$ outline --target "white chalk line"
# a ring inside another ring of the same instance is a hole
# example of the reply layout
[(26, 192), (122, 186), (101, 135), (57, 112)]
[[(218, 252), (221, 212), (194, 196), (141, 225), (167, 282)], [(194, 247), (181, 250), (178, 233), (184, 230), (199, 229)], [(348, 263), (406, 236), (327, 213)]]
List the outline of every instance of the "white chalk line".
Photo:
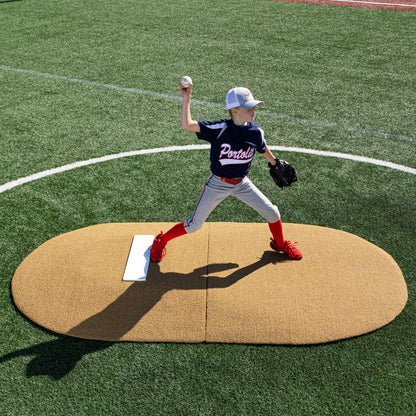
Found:
[[(201, 150), (208, 150), (210, 145), (195, 145), (173, 146), (161, 148), (145, 149), (119, 153), (72, 163), (59, 167), (47, 170), (11, 181), (0, 186), (0, 194), (21, 185), (43, 178), (82, 167), (105, 162), (126, 157), (160, 153), (167, 152)], [(294, 147), (274, 146), (270, 146), (270, 149), (283, 152), (295, 152), (319, 156), (332, 157), (366, 163), (389, 168), (400, 171), (416, 175), (416, 169), (386, 161), (355, 155), (342, 153)]]
[[(124, 87), (108, 84), (57, 75), (2, 65), (0, 65), (0, 69), (43, 77), (70, 82), (88, 85), (96, 87), (111, 89), (119, 91), (145, 95), (167, 99), (176, 100), (182, 100), (182, 97), (169, 95), (161, 93), (133, 88)], [(326, 128), (330, 128), (358, 133), (367, 135), (371, 135), (391, 139), (395, 139), (413, 142), (416, 142), (416, 138), (402, 135), (397, 135), (351, 126), (347, 126), (316, 120), (304, 119), (287, 115), (258, 110), (258, 114), (274, 118), (278, 118), (294, 122), (317, 126)], [(201, 105), (219, 107), (223, 108), (223, 105), (215, 103), (193, 99), (191, 103)]]

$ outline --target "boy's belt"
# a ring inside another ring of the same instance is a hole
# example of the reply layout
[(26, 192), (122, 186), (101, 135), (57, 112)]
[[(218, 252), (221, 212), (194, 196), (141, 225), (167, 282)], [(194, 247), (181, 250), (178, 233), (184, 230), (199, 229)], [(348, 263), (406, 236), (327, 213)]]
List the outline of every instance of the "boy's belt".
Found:
[(243, 179), (244, 178), (233, 179), (222, 177), (220, 177), (221, 180), (227, 183), (232, 184), (236, 184), (240, 183)]

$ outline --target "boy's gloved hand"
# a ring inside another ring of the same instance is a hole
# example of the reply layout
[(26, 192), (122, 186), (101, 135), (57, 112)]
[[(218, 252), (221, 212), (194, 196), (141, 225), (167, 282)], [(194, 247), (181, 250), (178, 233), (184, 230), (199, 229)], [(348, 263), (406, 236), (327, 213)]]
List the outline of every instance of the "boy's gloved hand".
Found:
[(298, 180), (295, 170), (291, 164), (283, 160), (276, 158), (276, 165), (272, 166), (270, 162), (268, 163), (269, 169), (270, 174), (277, 186), (281, 188), (289, 186), (294, 182)]

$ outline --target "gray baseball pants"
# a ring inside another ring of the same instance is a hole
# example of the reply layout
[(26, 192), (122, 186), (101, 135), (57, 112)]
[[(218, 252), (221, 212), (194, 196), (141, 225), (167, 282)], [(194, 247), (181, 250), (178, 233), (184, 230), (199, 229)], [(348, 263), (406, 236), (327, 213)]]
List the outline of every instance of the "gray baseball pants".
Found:
[(269, 199), (254, 185), (248, 177), (244, 177), (240, 183), (236, 184), (225, 183), (221, 178), (212, 173), (205, 185), (193, 214), (184, 223), (184, 227), (187, 233), (192, 233), (200, 229), (210, 214), (220, 202), (231, 195), (236, 197), (258, 212), (267, 222), (274, 223), (280, 220), (280, 213), (276, 205), (273, 205)]

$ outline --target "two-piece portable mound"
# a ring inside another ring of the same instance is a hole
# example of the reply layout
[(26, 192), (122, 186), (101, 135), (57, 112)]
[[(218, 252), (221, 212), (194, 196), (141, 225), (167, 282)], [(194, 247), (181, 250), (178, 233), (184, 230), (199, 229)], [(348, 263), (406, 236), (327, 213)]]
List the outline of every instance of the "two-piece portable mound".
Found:
[(390, 255), (376, 246), (352, 234), (323, 227), (295, 224), (284, 224), (286, 237), (299, 242), (304, 256), (300, 261), (290, 260), (285, 254), (272, 251), (269, 246), (270, 233), (267, 224), (247, 223), (206, 223), (199, 232), (170, 241), (165, 259), (159, 263), (149, 263), (146, 281), (127, 282), (122, 280), (134, 235), (155, 235), (173, 225), (169, 223), (117, 223), (96, 225), (57, 236), (38, 247), (18, 267), (12, 280), (12, 293), (15, 303), (22, 313), (38, 324), (55, 332), (82, 338), (115, 341), (161, 342), (214, 342), (268, 344), (305, 344), (329, 342), (359, 335), (375, 330), (391, 322), (403, 309), (407, 301), (407, 287), (399, 267)]

